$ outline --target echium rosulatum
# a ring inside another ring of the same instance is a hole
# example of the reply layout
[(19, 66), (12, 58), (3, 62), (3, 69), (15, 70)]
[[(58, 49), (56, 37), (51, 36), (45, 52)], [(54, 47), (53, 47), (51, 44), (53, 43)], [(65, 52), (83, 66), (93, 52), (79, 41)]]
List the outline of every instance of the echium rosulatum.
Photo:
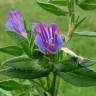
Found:
[(35, 26), (34, 31), (35, 29), (36, 34), (35, 43), (39, 48), (40, 50), (44, 52), (48, 52), (48, 53), (53, 55), (57, 53), (61, 48), (62, 46), (63, 48), (64, 42), (64, 38), (61, 37), (63, 36), (59, 36), (59, 29), (56, 24), (52, 24), (48, 25), (41, 23), (37, 23)]
[[(64, 39), (63, 37), (59, 35), (59, 29), (56, 24), (53, 23), (49, 25), (45, 24), (40, 22), (40, 23), (35, 24), (34, 28), (31, 30), (34, 30), (36, 34), (35, 43), (39, 48), (40, 50), (44, 52), (48, 52), (48, 53), (53, 55), (55, 54), (63, 47), (64, 43)], [(8, 16), (9, 16), (8, 20), (6, 24), (6, 26), (9, 31), (16, 32), (25, 37), (27, 37), (27, 33), (25, 28), (24, 23), (23, 17), (20, 11), (11, 11)]]
[(27, 33), (24, 25), (24, 22), (22, 14), (20, 11), (11, 11), (10, 13), (9, 11), (8, 17), (9, 17), (7, 22), (6, 25), (7, 29), (10, 31), (16, 32), (25, 37), (27, 37)]

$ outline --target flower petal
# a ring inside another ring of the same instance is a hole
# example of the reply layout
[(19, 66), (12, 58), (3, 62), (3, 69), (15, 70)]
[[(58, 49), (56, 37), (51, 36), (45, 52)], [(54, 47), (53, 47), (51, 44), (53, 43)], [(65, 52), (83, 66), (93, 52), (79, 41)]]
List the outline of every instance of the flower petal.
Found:
[(36, 24), (34, 29), (37, 34), (41, 34), (45, 27), (48, 27), (46, 25), (40, 22)]
[(64, 45), (64, 38), (61, 36), (57, 36), (57, 40), (56, 44), (57, 48), (57, 51), (61, 49)]
[(37, 23), (37, 25), (35, 25), (35, 31), (37, 35), (38, 33), (41, 37), (43, 41), (48, 41), (48, 29), (47, 25), (46, 25), (42, 23)]
[(59, 29), (56, 24), (44, 25), (46, 24), (41, 23), (37, 23), (37, 24), (34, 29), (35, 29), (36, 35), (37, 35), (35, 40), (35, 44), (39, 47), (39, 49), (45, 52), (48, 52), (50, 54), (56, 54), (61, 48), (62, 47), (63, 47), (64, 42), (64, 38), (63, 38), (60, 36), (59, 36), (58, 32), (59, 34)]
[(59, 30), (58, 26), (54, 23), (53, 23), (49, 25), (49, 28), (52, 33), (57, 34), (61, 31)]
[(51, 54), (53, 54), (53, 55), (57, 53), (57, 50), (56, 49), (52, 50), (51, 50), (48, 48), (46, 48), (46, 51)]
[(13, 25), (12, 22), (11, 23), (9, 19), (6, 24), (6, 28), (10, 31), (16, 32), (16, 30), (15, 30)]
[(39, 48), (41, 51), (45, 51), (45, 47), (40, 36), (38, 34), (35, 39), (35, 43)]
[(22, 15), (20, 11), (11, 11), (10, 13), (9, 11), (9, 16), (8, 20), (6, 24), (6, 28), (7, 27), (9, 31), (17, 32), (21, 34), (22, 36), (26, 37), (27, 35), (27, 33), (25, 29)]
[(54, 55), (55, 54), (63, 47), (64, 43), (64, 38), (61, 37), (63, 36), (57, 36), (57, 39), (56, 46), (52, 51), (51, 49), (46, 47), (46, 51), (49, 53)]

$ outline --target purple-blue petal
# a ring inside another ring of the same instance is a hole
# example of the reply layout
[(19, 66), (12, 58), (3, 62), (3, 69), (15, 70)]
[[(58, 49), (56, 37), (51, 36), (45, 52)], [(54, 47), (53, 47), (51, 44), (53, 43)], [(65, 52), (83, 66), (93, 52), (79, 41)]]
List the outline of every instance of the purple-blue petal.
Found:
[(57, 34), (61, 31), (59, 30), (58, 26), (54, 23), (53, 23), (49, 25), (49, 29), (50, 29), (52, 33)]
[(9, 13), (9, 16), (8, 20), (6, 24), (6, 29), (7, 27), (9, 31), (17, 32), (21, 34), (22, 36), (26, 37), (27, 35), (27, 33), (24, 26), (24, 23), (22, 15), (20, 11), (12, 11)]
[(56, 45), (54, 49), (52, 51), (51, 49), (46, 47), (46, 51), (49, 53), (54, 55), (55, 54), (63, 47), (64, 43), (64, 39), (60, 36), (58, 36), (57, 39)]
[(56, 24), (44, 25), (46, 24), (41, 23), (37, 23), (34, 29), (35, 29), (36, 35), (35, 43), (39, 48), (41, 50), (45, 52), (48, 52), (50, 54), (55, 54), (63, 47), (64, 43), (64, 38), (61, 37), (63, 36), (59, 36), (59, 29)]
[(6, 24), (6, 28), (10, 31), (16, 32), (16, 30), (15, 30), (13, 25), (10, 21), (9, 19)]
[(57, 52), (58, 51), (64, 46), (64, 38), (61, 37), (63, 36), (59, 36), (58, 35), (56, 44), (57, 48)]
[(48, 27), (44, 24), (40, 22), (36, 24), (34, 29), (37, 34), (41, 34), (42, 32), (42, 30), (43, 32), (45, 28), (46, 28)]
[(52, 50), (51, 50), (48, 48), (46, 48), (46, 51), (51, 54), (53, 54), (53, 55), (57, 53), (57, 50), (56, 49)]
[(43, 23), (37, 23), (36, 27), (35, 25), (35, 31), (37, 35), (38, 33), (41, 37), (43, 41), (47, 41), (48, 39), (48, 34), (49, 34), (47, 25), (46, 25)]
[(35, 43), (39, 48), (41, 51), (45, 51), (45, 47), (40, 36), (41, 35), (37, 35), (35, 39)]

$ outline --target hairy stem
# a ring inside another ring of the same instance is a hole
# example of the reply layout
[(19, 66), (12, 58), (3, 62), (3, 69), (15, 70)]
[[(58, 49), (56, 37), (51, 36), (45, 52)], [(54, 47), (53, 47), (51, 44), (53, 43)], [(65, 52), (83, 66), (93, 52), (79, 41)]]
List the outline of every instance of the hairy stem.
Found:
[(50, 89), (50, 92), (51, 96), (56, 96), (55, 93), (55, 89), (56, 85), (55, 87), (56, 83), (56, 73), (53, 73), (53, 76), (52, 85)]
[(58, 94), (59, 89), (60, 79), (58, 76), (56, 79), (56, 83), (55, 88), (56, 86), (55, 91), (55, 96), (59, 95)]
[(68, 0), (68, 4), (69, 16), (69, 25), (68, 32), (67, 37), (68, 35), (68, 40), (71, 38), (75, 30), (75, 24), (74, 26), (75, 20), (75, 0)]

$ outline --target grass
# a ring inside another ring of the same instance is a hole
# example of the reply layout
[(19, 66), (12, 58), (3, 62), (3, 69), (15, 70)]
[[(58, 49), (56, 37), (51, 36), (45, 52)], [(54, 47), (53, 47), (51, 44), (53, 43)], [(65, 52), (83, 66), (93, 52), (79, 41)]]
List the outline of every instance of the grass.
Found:
[[(6, 2), (4, 5), (4, 2), (0, 4), (0, 36), (0, 47), (2, 46), (13, 45), (14, 43), (8, 35), (7, 36), (5, 25), (7, 19), (7, 15), (10, 10), (21, 10), (27, 23), (30, 24), (35, 21), (41, 21), (47, 23), (53, 23), (51, 22), (57, 23), (57, 24), (61, 30), (65, 34), (67, 30), (68, 21), (66, 17), (58, 17), (53, 15), (49, 13), (44, 10), (43, 10), (36, 4), (35, 0), (26, 0), (28, 1), (22, 0), (15, 0), (15, 2), (10, 3), (10, 2), (6, 4)], [(95, 36), (94, 38), (78, 36), (74, 36), (67, 46), (68, 47), (80, 55), (91, 59), (96, 59), (96, 40)], [(92, 87), (86, 88), (76, 87), (72, 85), (62, 81), (60, 85), (60, 89), (59, 91), (60, 95), (58, 96), (96, 96), (96, 87)], [(80, 17), (87, 16), (87, 20), (82, 24), (78, 30), (80, 31), (81, 30), (96, 31), (96, 17), (95, 19), (96, 14), (96, 10), (95, 10), (91, 12), (86, 12), (80, 9), (79, 10), (78, 14), (79, 14), (82, 16)], [(7, 58), (10, 58), (10, 56), (5, 54), (0, 53), (0, 62), (1, 62)], [(0, 80), (2, 80), (2, 77), (0, 77)], [(96, 66), (93, 67), (95, 70)], [(10, 1), (12, 0), (8, 0)]]

